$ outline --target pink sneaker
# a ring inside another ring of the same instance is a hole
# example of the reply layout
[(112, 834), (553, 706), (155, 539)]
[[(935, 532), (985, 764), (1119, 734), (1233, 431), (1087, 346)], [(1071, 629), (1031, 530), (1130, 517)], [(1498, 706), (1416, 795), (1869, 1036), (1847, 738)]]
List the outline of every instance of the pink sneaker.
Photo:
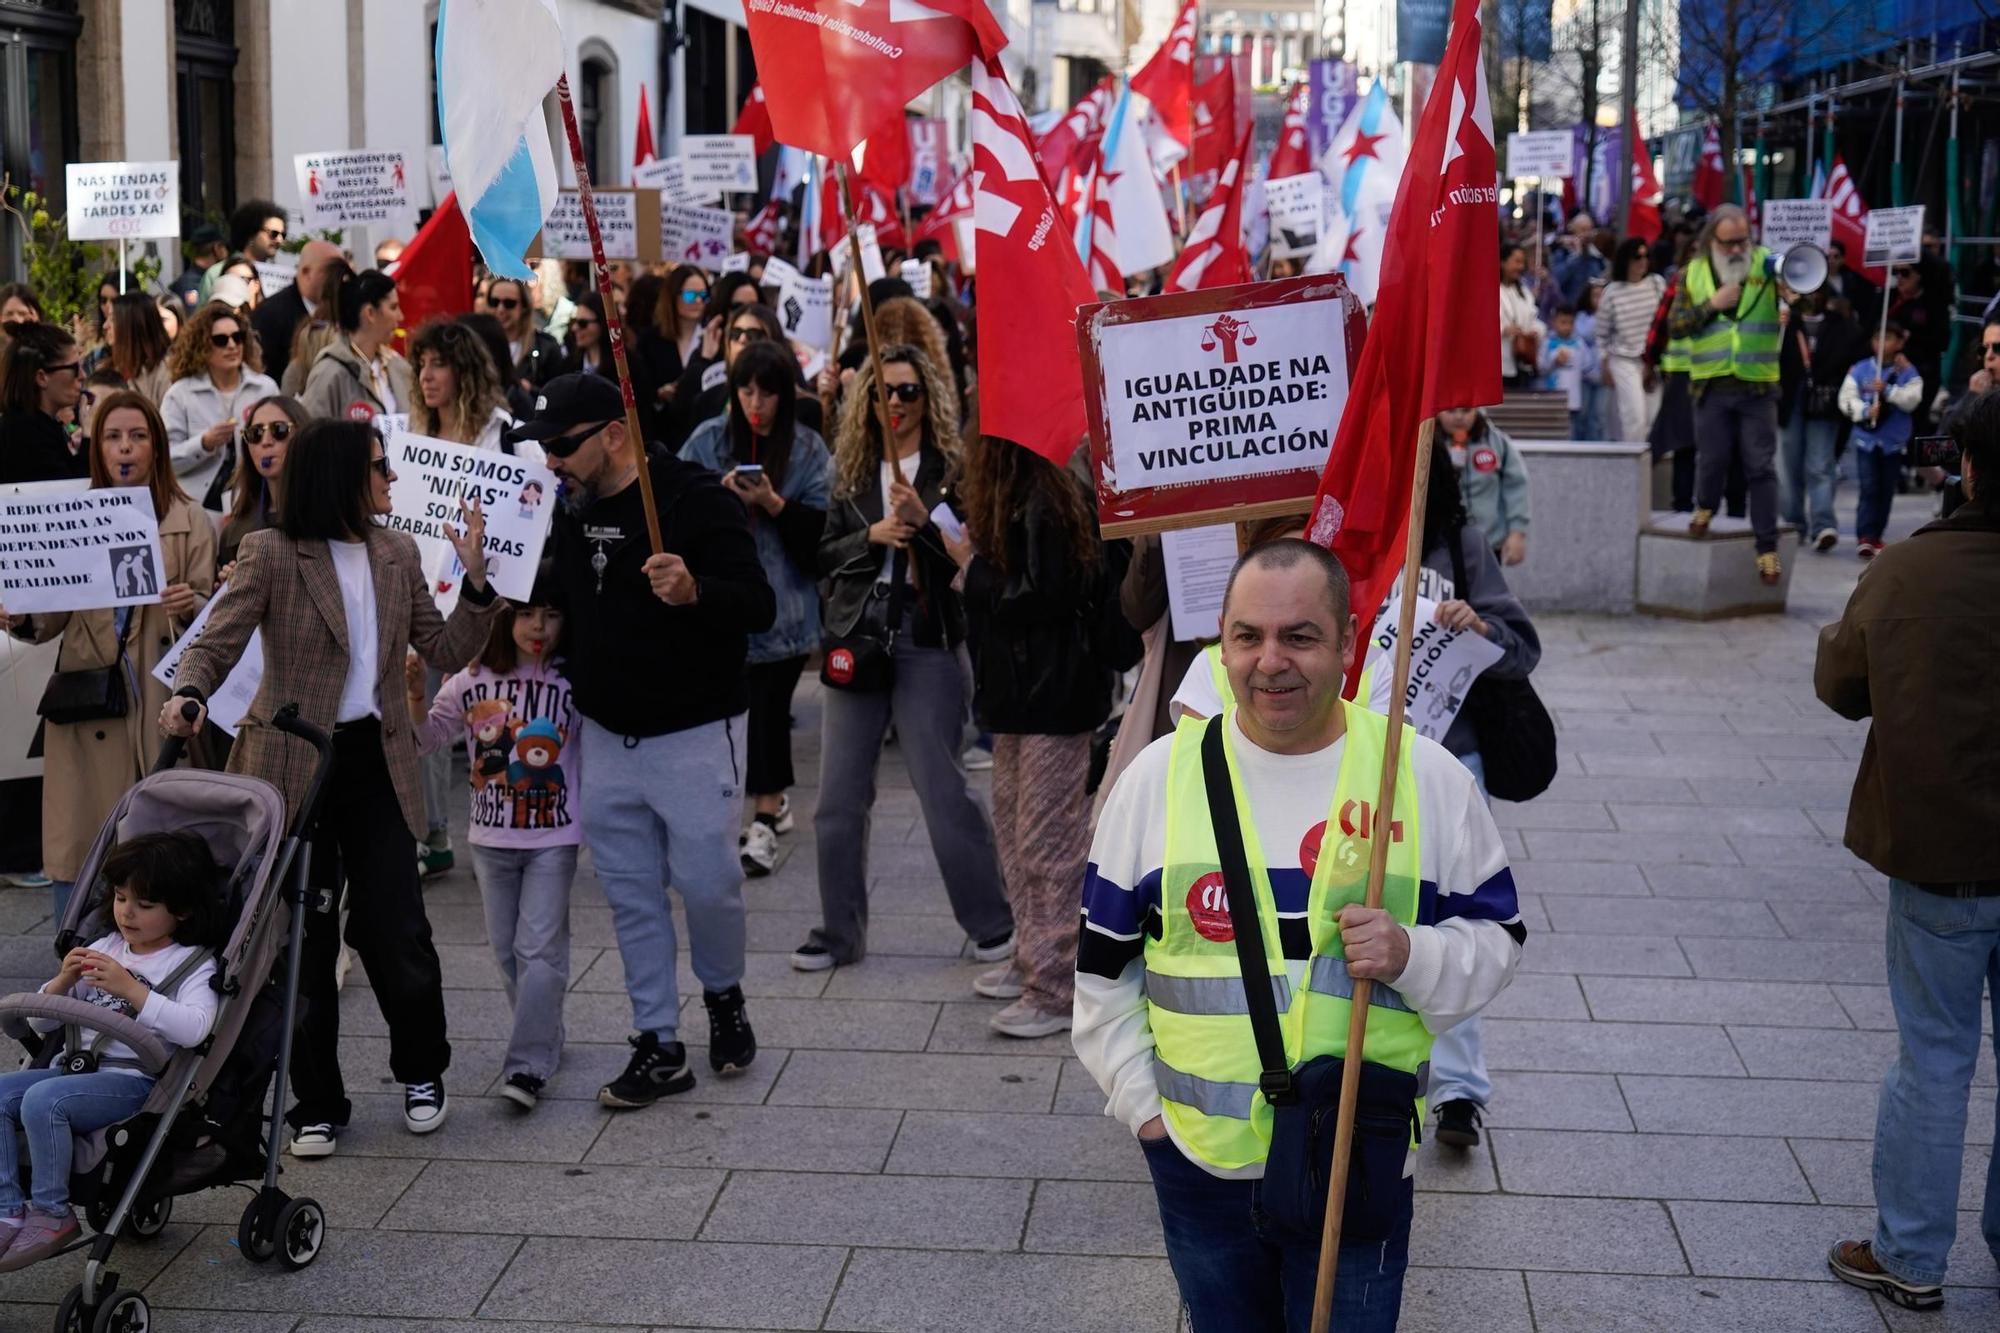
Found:
[(81, 1235), (81, 1228), (72, 1210), (65, 1208), (61, 1213), (51, 1214), (30, 1207), (23, 1222), (0, 1259), (0, 1272), (10, 1272), (29, 1266), (58, 1252)]

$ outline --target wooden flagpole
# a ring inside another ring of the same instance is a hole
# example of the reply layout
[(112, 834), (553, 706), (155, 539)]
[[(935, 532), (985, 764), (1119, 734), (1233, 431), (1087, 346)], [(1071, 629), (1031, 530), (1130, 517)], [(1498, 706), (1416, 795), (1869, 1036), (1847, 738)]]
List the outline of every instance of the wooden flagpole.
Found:
[[(1365, 906), (1381, 908), (1394, 814), (1394, 803), (1401, 753), (1419, 571), (1424, 547), (1424, 523), (1436, 420), (1427, 418), (1419, 427), (1401, 586), (1401, 601), (1387, 739), (1374, 813)], [(1331, 1314), (1357, 1106), (1365, 1034), (1373, 983), (1367, 978), (1355, 978), (1336, 1121), (1325, 1222), (1322, 1234), (1311, 1333), (1327, 1333)]]
[(584, 159), (579, 128), (566, 73), (558, 80), (557, 91), (582, 207), (592, 247), (592, 258), (598, 289), (604, 307), (609, 338), (625, 412), (625, 427), (637, 464), (637, 476), (652, 554), (663, 553), (663, 542), (647, 457), (647, 444), (640, 426), (625, 348), (623, 320), (614, 301), (589, 172)]
[(834, 164), (840, 204), (847, 229), (850, 270), (857, 285), (874, 382), (874, 395), (881, 434), (883, 454), (898, 482), (908, 484), (893, 446), (888, 393), (881, 358), (881, 350), (863, 262), (856, 220), (850, 193), (847, 162), (837, 160)]

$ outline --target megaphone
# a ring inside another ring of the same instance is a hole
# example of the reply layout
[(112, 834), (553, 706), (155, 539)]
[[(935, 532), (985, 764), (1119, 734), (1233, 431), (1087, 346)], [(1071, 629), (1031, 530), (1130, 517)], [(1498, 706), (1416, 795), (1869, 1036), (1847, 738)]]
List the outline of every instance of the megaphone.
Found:
[(1805, 295), (1815, 292), (1825, 285), (1829, 270), (1828, 256), (1817, 246), (1803, 242), (1792, 247), (1782, 255), (1768, 255), (1766, 261), (1767, 275), (1776, 278), (1796, 294)]

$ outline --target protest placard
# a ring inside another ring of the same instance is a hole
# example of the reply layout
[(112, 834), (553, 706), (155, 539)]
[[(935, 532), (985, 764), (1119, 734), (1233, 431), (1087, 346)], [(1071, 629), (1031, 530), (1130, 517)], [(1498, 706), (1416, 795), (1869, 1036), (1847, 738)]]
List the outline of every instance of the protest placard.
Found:
[(555, 479), (549, 469), (520, 457), (404, 432), (390, 437), (384, 448), (397, 479), (392, 489), (392, 509), (385, 522), (389, 528), (409, 533), (416, 541), (441, 610), (456, 602), (462, 570), (443, 530), (462, 527), (461, 498), (477, 498), (486, 516), (485, 548), (490, 586), (503, 597), (524, 602), (531, 594), (536, 571), (554, 511)]
[(0, 604), (9, 614), (72, 611), (159, 603), (165, 578), (151, 490), (140, 486), (98, 488), (75, 493), (0, 495)]
[(1574, 168), (1574, 141), (1571, 129), (1536, 131), (1512, 131), (1507, 136), (1507, 175), (1512, 179), (1537, 178), (1570, 178)]
[(753, 191), (758, 187), (754, 137), (747, 135), (722, 134), (718, 135), (685, 135), (682, 140), (686, 184), (692, 189), (731, 192)]
[(739, 272), (748, 272), (752, 256), (746, 251), (738, 251), (727, 256), (721, 263), (720, 272), (724, 273)]
[[(876, 228), (873, 223), (861, 223), (856, 230), (862, 254), (862, 269), (864, 281), (872, 283), (886, 276), (886, 269), (879, 245)], [(843, 234), (830, 253), (836, 276), (844, 278), (852, 262), (852, 250), (847, 235)]]
[(1319, 171), (1311, 171), (1264, 182), (1264, 187), (1271, 223), (1273, 252), (1283, 258), (1311, 254), (1325, 226), (1325, 180)]
[[(641, 253), (638, 198), (634, 191), (592, 190), (606, 259), (651, 260), (653, 256)], [(541, 253), (552, 258), (590, 260), (593, 256), (590, 234), (577, 191), (560, 190), (556, 205), (545, 220), (540, 238)]]
[(1173, 639), (1184, 641), (1213, 638), (1219, 634), (1219, 619), (1227, 583), (1238, 557), (1236, 531), (1231, 523), (1168, 531), (1161, 534)]
[(262, 262), (258, 261), (255, 266), (264, 299), (270, 299), (293, 285), (296, 278), (296, 266), (292, 263)]
[(1763, 201), (1761, 208), (1762, 244), (1779, 256), (1799, 244), (1809, 244), (1823, 251), (1830, 247), (1833, 204), (1827, 199), (1772, 199)]
[(932, 277), (929, 265), (921, 260), (912, 259), (902, 261), (899, 268), (900, 277), (909, 284), (916, 299), (923, 301), (929, 300), (932, 293)]
[(377, 431), (386, 439), (409, 430), (409, 413), (385, 413), (375, 415), (372, 420)]
[(661, 211), (662, 253), (667, 262), (693, 263), (713, 268), (732, 251), (734, 216), (729, 210), (662, 201)]
[[(1405, 692), (1406, 719), (1423, 737), (1442, 742), (1477, 676), (1504, 656), (1502, 647), (1473, 632), (1446, 629), (1435, 621), (1438, 602), (1434, 597), (1418, 595), (1411, 641), (1410, 672)], [(1393, 683), (1394, 648), (1400, 631), (1401, 596), (1400, 584), (1378, 614), (1365, 656), (1361, 688), (1370, 711), (1387, 715)]]
[(1905, 207), (1872, 210), (1866, 215), (1863, 264), (1867, 267), (1881, 267), (1901, 263), (1916, 263), (1922, 256), (1921, 243), (1924, 213), (1922, 204)]
[(340, 229), (352, 226), (383, 227), (382, 235), (414, 231), (417, 211), (412, 195), (408, 163), (402, 150), (360, 150), (295, 154), (293, 161), (304, 226), (313, 229)]
[(694, 186), (689, 179), (688, 164), (685, 158), (677, 157), (661, 159), (633, 169), (632, 178), (635, 188), (658, 191), (664, 202), (695, 205), (713, 205), (719, 201), (719, 192), (714, 188)]
[(799, 275), (799, 271), (793, 264), (779, 256), (773, 255), (766, 258), (760, 285), (764, 288), (774, 290), (781, 289), (786, 281)]
[(66, 223), (69, 238), (75, 241), (178, 237), (180, 233), (179, 170), (176, 161), (139, 163), (113, 162), (67, 164), (66, 173), (67, 206)]
[(776, 311), (787, 336), (794, 341), (823, 352), (831, 350), (833, 322), (833, 280), (829, 278), (810, 278), (794, 271), (784, 281), (779, 290)]
[(61, 639), (38, 645), (7, 635), (0, 635), (0, 781), (42, 777), (43, 765), (38, 750), (34, 758), (28, 757), (42, 720), (37, 711), (61, 651)]
[[(208, 719), (231, 736), (237, 735), (239, 725), (254, 700), (262, 678), (261, 630), (251, 634), (239, 659), (223, 682), (207, 699)], [(171, 648), (151, 673), (171, 691), (176, 687), (179, 666), (186, 653), (202, 636), (214, 611), (226, 593), (226, 585), (218, 589), (186, 632)]]

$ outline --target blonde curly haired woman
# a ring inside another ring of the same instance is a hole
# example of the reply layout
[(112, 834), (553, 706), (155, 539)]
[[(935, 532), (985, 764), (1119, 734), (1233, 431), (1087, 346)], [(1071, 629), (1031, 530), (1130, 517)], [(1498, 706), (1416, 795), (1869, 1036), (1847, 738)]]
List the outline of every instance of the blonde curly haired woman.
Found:
[(409, 359), (416, 372), (417, 392), (411, 406), (411, 432), (490, 450), (505, 449), (540, 463), (544, 454), (533, 441), (519, 441), (511, 449), (503, 443), (504, 434), (515, 424), (506, 407), (505, 391), (497, 368), (478, 335), (465, 325), (444, 317), (423, 324), (409, 344)]
[(815, 823), (823, 922), (791, 956), (794, 968), (811, 971), (860, 962), (866, 951), (868, 822), (883, 739), (893, 720), (951, 906), (979, 961), (997, 964), (1013, 954), (1014, 934), (988, 812), (971, 794), (958, 752), (971, 701), (963, 608), (951, 584), (958, 569), (936, 520), (959, 462), (957, 394), (947, 371), (913, 346), (899, 343), (882, 351), (882, 376), (889, 393), (888, 449), (875, 408), (875, 369), (865, 364), (849, 390), (836, 435), (832, 502), (818, 550), (826, 633), (833, 638), (894, 633), (893, 681), (873, 692), (842, 688), (831, 665), (824, 673), (822, 765)]

